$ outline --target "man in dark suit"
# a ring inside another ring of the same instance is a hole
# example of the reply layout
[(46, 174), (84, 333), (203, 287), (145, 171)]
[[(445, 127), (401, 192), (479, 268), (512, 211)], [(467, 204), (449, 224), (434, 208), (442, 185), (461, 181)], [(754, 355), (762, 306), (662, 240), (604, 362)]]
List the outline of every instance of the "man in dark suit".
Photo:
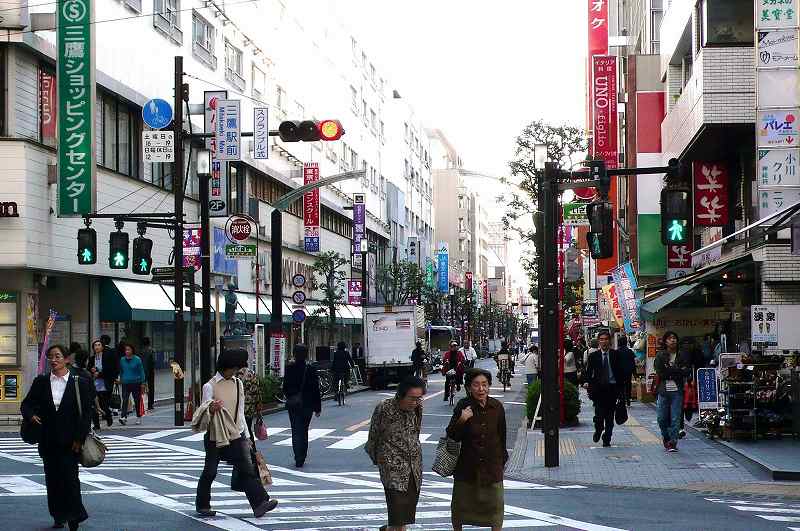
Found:
[(628, 347), (628, 340), (626, 335), (619, 336), (617, 352), (623, 363), (626, 373), (624, 378), (623, 387), (624, 397), (628, 406), (630, 406), (632, 391), (632, 378), (635, 372), (636, 364), (636, 357), (634, 351)]
[(605, 330), (599, 333), (598, 338), (599, 350), (590, 354), (587, 365), (587, 386), (590, 399), (594, 401), (595, 412), (594, 419), (595, 431), (593, 437), (595, 443), (599, 441), (602, 435), (604, 448), (610, 446), (613, 430), (616, 404), (621, 392), (627, 372), (623, 361), (617, 352), (611, 349), (611, 337), (609, 332)]
[(308, 431), (313, 413), (319, 418), (321, 412), (321, 398), (318, 375), (315, 367), (306, 362), (307, 354), (307, 347), (301, 343), (294, 347), (294, 363), (286, 368), (283, 383), (283, 391), (287, 401), (287, 409), (289, 414), (292, 434), (292, 443), (296, 467), (301, 468), (306, 460), (308, 447)]

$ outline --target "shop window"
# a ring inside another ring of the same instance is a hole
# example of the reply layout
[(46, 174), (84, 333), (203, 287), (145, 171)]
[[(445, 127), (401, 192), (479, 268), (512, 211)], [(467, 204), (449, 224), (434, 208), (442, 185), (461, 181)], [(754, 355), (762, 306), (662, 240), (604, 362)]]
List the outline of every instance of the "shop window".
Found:
[(0, 372), (0, 402), (17, 402), (21, 400), (21, 373), (17, 372)]
[[(102, 93), (98, 107), (101, 116), (102, 159), (97, 161), (100, 165), (106, 168), (134, 178), (140, 178), (140, 146), (139, 146), (142, 128), (140, 108), (128, 104), (108, 94)], [(98, 152), (98, 160), (101, 157)]]
[(753, 45), (754, 10), (752, 0), (703, 0), (701, 8), (702, 24), (701, 29), (703, 46), (716, 45)]
[(18, 322), (18, 315), (17, 308), (18, 296), (16, 292), (0, 291), (0, 365), (16, 365), (19, 363), (17, 334)]

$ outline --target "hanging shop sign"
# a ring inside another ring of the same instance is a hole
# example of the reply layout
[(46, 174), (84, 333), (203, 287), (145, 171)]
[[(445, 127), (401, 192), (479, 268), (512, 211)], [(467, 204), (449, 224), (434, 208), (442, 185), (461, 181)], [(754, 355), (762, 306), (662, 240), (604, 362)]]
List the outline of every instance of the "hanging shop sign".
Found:
[(41, 126), (41, 135), (42, 143), (51, 146), (55, 146), (56, 140), (57, 122), (56, 118), (57, 112), (56, 78), (55, 74), (42, 68), (39, 72), (39, 106)]
[(214, 129), (215, 147), (214, 158), (220, 161), (236, 161), (241, 160), (241, 123), (240, 100), (217, 99), (216, 102), (216, 112), (217, 116)]
[(686, 244), (676, 245), (667, 245), (667, 279), (679, 278), (690, 274), (694, 271), (691, 264), (691, 254), (693, 251), (693, 243), (690, 239)]
[(782, 29), (777, 30), (757, 31), (757, 37), (758, 47), (757, 66), (765, 68), (778, 67), (799, 67), (798, 48), (798, 30), (794, 29)]
[(253, 158), (257, 160), (264, 160), (268, 159), (269, 149), (269, 132), (268, 107), (255, 107), (254, 112), (253, 149)]
[(758, 154), (757, 169), (758, 185), (763, 187), (778, 186), (800, 186), (800, 173), (798, 170), (798, 161), (800, 161), (800, 149), (796, 148), (790, 149), (759, 149)]
[[(304, 250), (307, 252), (320, 252), (320, 191), (318, 187), (305, 193), (303, 197), (304, 237)], [(303, 170), (304, 182), (305, 186), (319, 181), (320, 176), (318, 163), (304, 163)]]
[[(211, 217), (228, 217), (228, 201), (227, 164), (216, 158), (217, 146), (216, 134), (212, 134), (211, 138), (206, 140), (206, 148), (210, 150), (212, 156), (211, 169), (211, 177), (209, 181), (209, 212)], [(227, 91), (205, 91), (204, 96), (204, 107), (205, 133), (215, 133), (218, 120), (218, 114), (217, 110), (219, 102), (227, 99)]]
[(593, 82), (592, 86), (594, 126), (593, 135), (593, 153), (595, 157), (604, 160), (608, 169), (618, 168), (618, 161), (617, 124), (618, 120), (617, 101), (617, 56), (594, 56), (593, 61)]
[(366, 217), (365, 194), (356, 193), (358, 194), (354, 194), (353, 215), (353, 254), (357, 255), (361, 252), (360, 247), (360, 243), (362, 239), (366, 238), (366, 226), (365, 221)]
[(201, 268), (201, 229), (184, 229), (183, 246), (183, 267), (192, 267), (196, 271)]
[(283, 377), (285, 373), (285, 367), (287, 344), (287, 335), (282, 332), (271, 332), (270, 337), (269, 345), (271, 364), (271, 368), (278, 376)]
[(605, 297), (616, 325), (620, 328), (624, 328), (624, 319), (618, 296), (616, 285), (612, 283), (602, 286), (602, 291)]
[(767, 216), (771, 215), (792, 205), (800, 202), (800, 188), (796, 187), (780, 187), (776, 188), (760, 188), (758, 192), (759, 198), (759, 218), (762, 219)]
[(694, 226), (725, 226), (728, 222), (728, 169), (726, 164), (717, 162), (695, 162), (693, 167), (694, 171)]
[(641, 330), (640, 309), (640, 302), (635, 295), (635, 291), (638, 286), (637, 280), (631, 262), (626, 262), (613, 270), (612, 275), (616, 289), (619, 305), (623, 315), (623, 321), (626, 333), (632, 333)]
[(719, 406), (718, 399), (717, 374), (717, 368), (698, 368), (696, 380), (697, 381), (698, 405), (700, 410), (707, 409), (715, 409)]
[(438, 290), (442, 293), (449, 293), (449, 254), (448, 243), (445, 241), (440, 241), (438, 247)]
[(347, 284), (348, 288), (348, 304), (353, 305), (361, 305), (362, 287), (362, 281), (359, 279), (350, 279)]
[(57, 52), (58, 108), (57, 112), (58, 132), (58, 192), (60, 217), (77, 216), (94, 212), (96, 203), (96, 170), (95, 157), (94, 112), (95, 100), (93, 27), (92, 22), (93, 5), (91, 0), (64, 0), (57, 10)]
[(800, 144), (798, 141), (798, 122), (797, 117), (800, 116), (800, 109), (796, 108), (776, 110), (761, 110), (757, 112), (757, 144), (759, 148), (782, 147), (796, 147)]
[(776, 306), (758, 305), (751, 306), (751, 340), (753, 344), (768, 345), (766, 346), (778, 345), (778, 310)]
[(770, 28), (789, 28), (798, 26), (798, 0), (758, 0), (756, 3), (756, 9), (755, 24), (757, 29)]

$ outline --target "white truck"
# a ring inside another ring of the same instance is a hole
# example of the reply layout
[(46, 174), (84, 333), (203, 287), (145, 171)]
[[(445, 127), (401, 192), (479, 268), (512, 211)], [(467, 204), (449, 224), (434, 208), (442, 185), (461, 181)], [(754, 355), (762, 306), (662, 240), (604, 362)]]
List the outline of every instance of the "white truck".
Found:
[(365, 308), (364, 325), (366, 341), (365, 350), (367, 381), (371, 388), (383, 388), (392, 383), (398, 383), (412, 373), (411, 354), (417, 341), (424, 341), (425, 331), (425, 318), (424, 309), (420, 306), (405, 305), (407, 306), (378, 306)]

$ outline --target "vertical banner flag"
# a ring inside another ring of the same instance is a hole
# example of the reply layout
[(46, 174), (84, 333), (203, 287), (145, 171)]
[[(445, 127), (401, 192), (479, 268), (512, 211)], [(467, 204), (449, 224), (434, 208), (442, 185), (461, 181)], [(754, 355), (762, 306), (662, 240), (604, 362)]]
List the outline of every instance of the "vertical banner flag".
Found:
[(241, 125), (240, 100), (217, 100), (217, 118), (214, 131), (216, 142), (216, 148), (215, 159), (222, 161), (236, 161), (241, 160)]
[(594, 56), (593, 61), (593, 103), (594, 121), (593, 150), (594, 156), (605, 161), (607, 168), (612, 169), (618, 167), (617, 118), (617, 56)]
[[(593, 114), (592, 97), (592, 81), (593, 65), (592, 58), (596, 55), (607, 55), (609, 38), (608, 27), (608, 0), (587, 0), (588, 6), (588, 52), (587, 54), (588, 62), (586, 70), (587, 77), (586, 123), (588, 131), (592, 129), (593, 123), (592, 112)], [(594, 147), (590, 144), (589, 148), (590, 150)], [(594, 153), (590, 151), (590, 156)]]
[(725, 226), (728, 222), (728, 186), (729, 178), (727, 166), (723, 163), (713, 162), (694, 162), (694, 225), (699, 226)]
[[(212, 160), (211, 177), (209, 181), (209, 207), (210, 217), (228, 217), (227, 168), (227, 164), (216, 158), (217, 146), (216, 133), (206, 141), (206, 148), (211, 151)], [(217, 110), (219, 102), (227, 99), (227, 91), (205, 91), (204, 96), (204, 105), (205, 133), (215, 133), (218, 120), (218, 114)]]
[(640, 314), (639, 310), (640, 302), (636, 299), (635, 290), (638, 286), (636, 277), (631, 262), (626, 262), (613, 270), (612, 275), (617, 294), (617, 298), (622, 312), (624, 325), (626, 333), (632, 333), (641, 329)]
[(449, 293), (449, 256), (448, 243), (445, 241), (440, 241), (438, 248), (438, 288), (440, 292), (445, 294)]
[(667, 279), (679, 278), (691, 274), (694, 270), (691, 264), (691, 254), (693, 251), (693, 243), (691, 239), (684, 244), (667, 246)]
[(201, 256), (201, 229), (184, 229), (183, 246), (183, 263), (184, 267), (193, 267), (196, 271), (200, 269), (202, 265)]
[(96, 204), (95, 189), (95, 158), (94, 113), (95, 97), (93, 27), (91, 23), (93, 8), (92, 0), (62, 0), (57, 11), (57, 88), (58, 107), (57, 112), (58, 134), (58, 183), (59, 217), (77, 216), (94, 212)]
[(465, 273), (465, 290), (470, 294), (473, 290), (473, 273), (469, 271), (468, 271), (466, 272)]
[(354, 194), (353, 217), (353, 254), (360, 256), (360, 241), (366, 237), (366, 231), (365, 220), (366, 216), (365, 201), (365, 194), (358, 193)]
[(616, 286), (614, 283), (604, 285), (601, 289), (609, 306), (611, 309), (612, 314), (617, 326), (622, 327), (624, 326), (624, 320), (618, 297)]
[(269, 132), (268, 107), (255, 107), (254, 112), (253, 150), (253, 158), (257, 160), (264, 160), (268, 159), (269, 147)]
[(56, 132), (57, 128), (56, 118), (57, 114), (57, 107), (56, 82), (55, 75), (41, 68), (39, 79), (39, 94), (40, 102), (39, 109), (41, 120), (41, 135), (42, 143), (50, 146), (54, 146), (57, 138)]
[(359, 279), (349, 279), (348, 282), (348, 305), (361, 305), (362, 285), (362, 281)]
[[(304, 250), (307, 252), (320, 252), (320, 198), (319, 187), (305, 193), (303, 199), (304, 235)], [(318, 163), (304, 163), (303, 169), (304, 185), (312, 184), (319, 181), (320, 176)]]
[(433, 288), (434, 284), (434, 268), (433, 261), (431, 257), (426, 257), (425, 278), (425, 283), (428, 288)]

